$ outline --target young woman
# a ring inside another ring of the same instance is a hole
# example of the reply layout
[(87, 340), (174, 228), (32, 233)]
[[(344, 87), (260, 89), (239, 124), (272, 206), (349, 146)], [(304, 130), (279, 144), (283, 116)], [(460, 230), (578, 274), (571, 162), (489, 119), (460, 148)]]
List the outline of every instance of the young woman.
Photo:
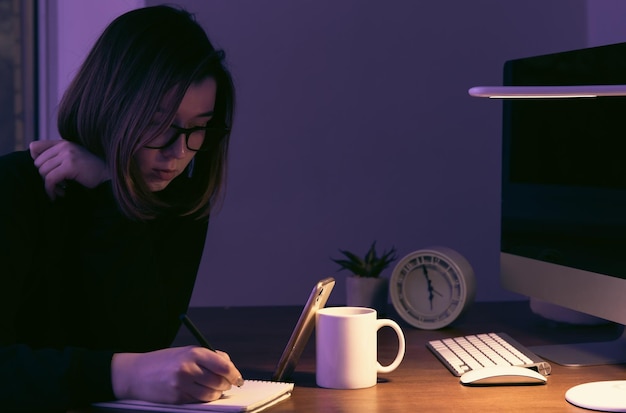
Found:
[(16, 152), (0, 158), (0, 281), (0, 405), (3, 411), (65, 410), (97, 401), (125, 398), (171, 403), (214, 400), (232, 385), (241, 385), (241, 375), (226, 354), (199, 347), (169, 348), (180, 326), (179, 316), (186, 311), (201, 258), (209, 215), (223, 189), (228, 143), (234, 108), (234, 88), (221, 51), (215, 50), (204, 31), (186, 11), (161, 5), (131, 11), (115, 19), (100, 36), (65, 94), (59, 107), (58, 127), (62, 139), (32, 142), (28, 151)]

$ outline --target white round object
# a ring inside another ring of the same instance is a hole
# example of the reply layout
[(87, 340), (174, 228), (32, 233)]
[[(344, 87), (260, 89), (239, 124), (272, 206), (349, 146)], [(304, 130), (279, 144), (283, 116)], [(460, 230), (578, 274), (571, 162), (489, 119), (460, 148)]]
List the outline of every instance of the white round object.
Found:
[(473, 301), (476, 289), (474, 272), (468, 261), (459, 253), (449, 248), (440, 246), (435, 246), (411, 252), (398, 262), (393, 271), (389, 286), (391, 298), (395, 309), (406, 322), (418, 328), (430, 330), (442, 328), (456, 320)]
[(568, 402), (579, 407), (593, 410), (611, 412), (626, 412), (626, 380), (619, 380), (617, 381), (604, 381), (592, 382), (578, 385), (571, 388), (566, 392), (565, 397)]

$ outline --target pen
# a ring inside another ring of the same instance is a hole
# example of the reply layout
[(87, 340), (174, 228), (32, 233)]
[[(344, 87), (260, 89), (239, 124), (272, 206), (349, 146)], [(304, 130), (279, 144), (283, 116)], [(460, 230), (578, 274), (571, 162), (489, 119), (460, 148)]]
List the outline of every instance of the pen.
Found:
[[(180, 319), (182, 322), (194, 336), (199, 343), (204, 347), (216, 353), (216, 351), (191, 321), (186, 314), (181, 314)], [(244, 383), (243, 377), (238, 377), (234, 383), (237, 387), (241, 387)]]
[(204, 347), (214, 352), (216, 351), (196, 327), (191, 321), (186, 314), (180, 314), (180, 318), (182, 322), (194, 336), (199, 343)]

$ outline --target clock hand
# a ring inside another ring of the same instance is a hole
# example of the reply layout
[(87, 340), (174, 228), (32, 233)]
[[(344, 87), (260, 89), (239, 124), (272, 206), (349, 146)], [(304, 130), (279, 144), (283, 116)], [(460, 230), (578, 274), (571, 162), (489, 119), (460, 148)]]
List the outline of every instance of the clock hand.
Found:
[(441, 297), (443, 296), (442, 294), (432, 287), (432, 282), (430, 279), (425, 265), (423, 265), (422, 268), (423, 268), (423, 272), (427, 280), (428, 284), (429, 291), (433, 292)]
[(434, 288), (432, 284), (432, 280), (430, 278), (427, 270), (426, 265), (422, 265), (422, 270), (425, 277), (427, 281), (427, 287), (429, 294), (429, 300), (431, 309), (432, 311), (433, 306), (433, 302), (434, 294), (436, 294), (441, 297), (444, 296)]
[(427, 270), (426, 265), (422, 265), (422, 267), (423, 273), (427, 281), (427, 289), (429, 294), (428, 296), (430, 304), (430, 308), (432, 311), (433, 307), (433, 300), (434, 296), (433, 291), (435, 291), (432, 285), (432, 282), (430, 278)]

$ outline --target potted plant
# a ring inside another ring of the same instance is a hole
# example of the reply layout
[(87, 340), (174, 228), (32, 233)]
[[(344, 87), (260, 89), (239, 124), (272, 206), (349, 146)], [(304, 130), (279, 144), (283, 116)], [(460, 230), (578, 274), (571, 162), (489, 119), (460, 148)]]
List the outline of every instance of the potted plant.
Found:
[(376, 241), (374, 241), (369, 249), (363, 257), (361, 257), (349, 251), (339, 249), (345, 258), (336, 259), (330, 258), (341, 267), (337, 271), (347, 270), (351, 273), (346, 280), (346, 300), (348, 306), (357, 306), (368, 307), (376, 309), (379, 315), (385, 315), (388, 302), (388, 295), (389, 287), (387, 278), (380, 277), (381, 273), (397, 258), (395, 248), (385, 251), (379, 256), (376, 251)]

